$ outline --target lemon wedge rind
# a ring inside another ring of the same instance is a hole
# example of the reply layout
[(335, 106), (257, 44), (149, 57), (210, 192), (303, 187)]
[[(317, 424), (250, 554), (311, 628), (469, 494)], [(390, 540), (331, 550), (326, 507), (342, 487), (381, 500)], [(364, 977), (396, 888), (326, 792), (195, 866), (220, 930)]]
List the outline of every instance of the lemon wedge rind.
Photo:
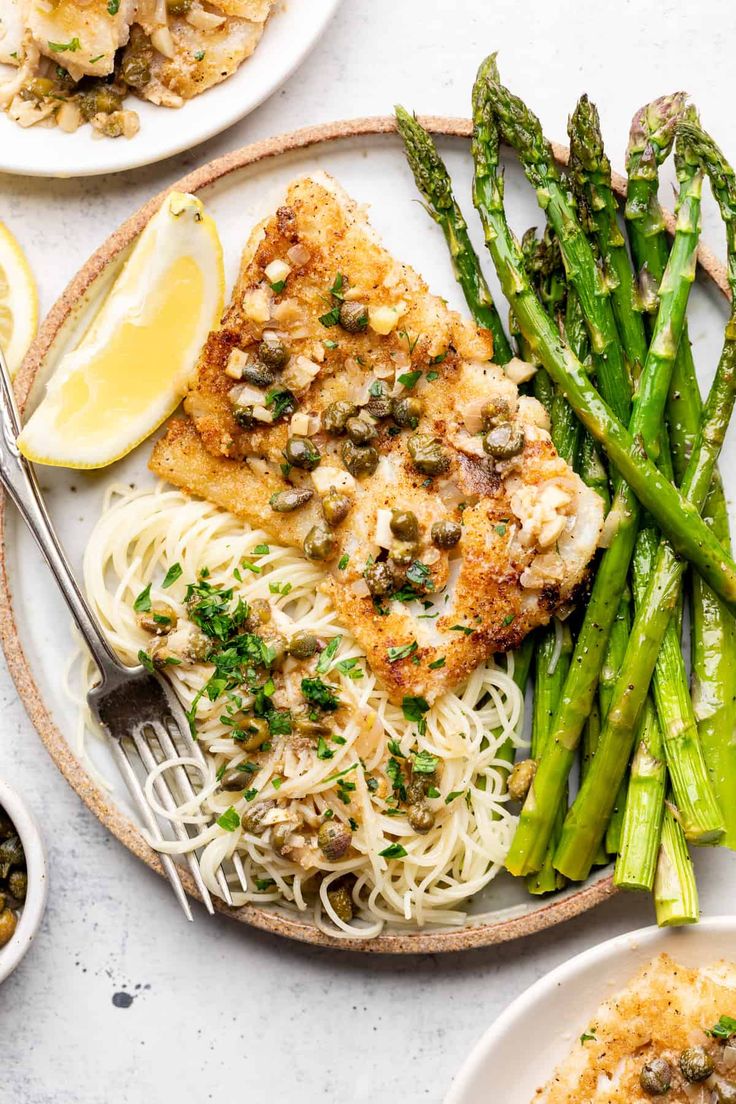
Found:
[(11, 375), (15, 376), (36, 332), (38, 320), (38, 298), (35, 280), (29, 264), (19, 244), (4, 224), (0, 221), (0, 340)]
[(195, 196), (171, 192), (140, 235), (122, 269), (76, 349), (64, 355), (48, 383), (45, 395), (17, 440), (22, 453), (33, 462), (78, 469), (101, 468), (122, 458), (153, 433), (178, 405), (192, 379), (201, 347), (222, 313), (225, 290), (222, 250), (215, 223)]

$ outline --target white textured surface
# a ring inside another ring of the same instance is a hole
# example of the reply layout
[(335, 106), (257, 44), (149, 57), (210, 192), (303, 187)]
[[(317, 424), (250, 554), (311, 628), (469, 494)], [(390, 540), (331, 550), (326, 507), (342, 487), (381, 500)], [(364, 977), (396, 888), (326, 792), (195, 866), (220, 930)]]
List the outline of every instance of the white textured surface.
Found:
[[(468, 1048), (507, 1002), (549, 968), (596, 941), (651, 922), (647, 900), (621, 896), (588, 916), (531, 941), (459, 956), (402, 960), (343, 955), (291, 945), (201, 913), (192, 927), (181, 922), (168, 888), (110, 838), (58, 775), (36, 738), (4, 670), (0, 670), (0, 771), (28, 794), (45, 826), (51, 861), (51, 899), (40, 939), (0, 994), (1, 1104), (126, 1104), (267, 1098), (274, 1103), (399, 1099), (405, 1104), (440, 1100)], [(396, 100), (430, 113), (466, 114), (472, 72), (485, 51), (498, 48), (508, 79), (538, 108), (551, 137), (564, 139), (564, 120), (577, 94), (585, 88), (599, 104), (614, 166), (620, 167), (629, 119), (635, 107), (655, 95), (685, 85), (732, 157), (736, 156), (727, 94), (733, 76), (730, 46), (735, 19), (729, 0), (713, 0), (699, 7), (679, 0), (651, 6), (636, 1), (582, 6), (572, 0), (494, 0), (344, 0), (341, 12), (309, 63), (267, 105), (218, 139), (157, 167), (114, 178), (57, 182), (0, 177), (0, 213), (25, 244), (41, 285), (44, 310), (91, 250), (145, 198), (198, 163), (248, 141), (327, 119), (388, 111)], [(736, 911), (733, 856), (719, 852), (696, 856), (703, 909), (709, 915)], [(706, 221), (706, 240), (721, 245), (713, 217)], [(119, 992), (133, 998), (126, 1008), (112, 1002)]]

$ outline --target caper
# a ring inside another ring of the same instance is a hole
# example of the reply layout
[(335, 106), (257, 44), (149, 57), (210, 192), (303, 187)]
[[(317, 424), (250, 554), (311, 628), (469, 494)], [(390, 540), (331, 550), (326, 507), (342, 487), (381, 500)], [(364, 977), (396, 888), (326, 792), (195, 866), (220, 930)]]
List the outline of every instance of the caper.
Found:
[(684, 1049), (680, 1054), (679, 1063), (681, 1073), (688, 1082), (696, 1083), (706, 1080), (712, 1073), (714, 1069), (714, 1061), (701, 1045)]
[(151, 609), (138, 615), (138, 624), (146, 631), (160, 636), (168, 633), (176, 627), (178, 618), (175, 610), (168, 603), (156, 602), (151, 604)]
[(248, 773), (237, 769), (233, 769), (225, 772), (220, 780), (221, 789), (229, 792), (240, 791), (244, 791), (248, 785)]
[(393, 400), (391, 408), (392, 417), (397, 424), (402, 427), (416, 428), (423, 411), (423, 404), (417, 397), (411, 396), (405, 396), (405, 397)]
[(537, 770), (537, 760), (528, 758), (515, 764), (509, 775), (507, 786), (509, 796), (512, 800), (523, 801), (527, 796)]
[(430, 831), (434, 824), (435, 818), (434, 814), (430, 808), (425, 804), (421, 802), (409, 806), (407, 817), (410, 825), (418, 834), (425, 834)]
[(37, 77), (29, 81), (23, 90), (28, 92), (33, 98), (40, 99), (47, 97), (53, 93), (55, 89), (55, 85), (53, 81), (47, 78)]
[(450, 465), (450, 460), (438, 438), (425, 434), (415, 434), (408, 439), (407, 444), (414, 468), (421, 473), (428, 475), (437, 475), (447, 471)]
[(345, 428), (348, 437), (355, 445), (365, 445), (377, 437), (377, 432), (374, 426), (364, 419), (356, 416), (348, 419)]
[(27, 872), (24, 870), (15, 870), (10, 873), (8, 880), (8, 889), (13, 898), (20, 903), (26, 900), (28, 880)]
[(340, 885), (336, 887), (331, 887), (327, 892), (327, 897), (333, 909), (339, 918), (346, 923), (352, 920), (354, 915), (351, 895), (345, 886)]
[(6, 879), (12, 867), (19, 865), (23, 862), (24, 854), (20, 840), (18, 836), (14, 834), (3, 841), (0, 845), (0, 878)]
[(460, 541), (462, 533), (461, 525), (448, 519), (433, 523), (431, 530), (431, 538), (433, 543), (436, 547), (445, 549), (454, 547)]
[(247, 631), (252, 632), (262, 628), (262, 626), (270, 622), (272, 615), (271, 607), (269, 601), (265, 599), (253, 599), (250, 603), (248, 609), (248, 615), (245, 622), (245, 627)]
[(352, 500), (349, 496), (342, 494), (332, 488), (322, 500), (322, 508), (325, 519), (330, 526), (334, 527), (339, 525), (347, 516), (352, 506)]
[(320, 826), (317, 841), (326, 859), (332, 862), (337, 861), (345, 855), (352, 843), (352, 834), (347, 826), (340, 821), (335, 819), (324, 821)]
[(103, 84), (99, 84), (78, 95), (78, 105), (82, 116), (88, 121), (98, 114), (112, 114), (122, 109), (122, 98), (109, 87)]
[(358, 333), (366, 329), (368, 321), (367, 309), (365, 304), (355, 301), (343, 301), (340, 306), (339, 313), (339, 323), (342, 328), (349, 333)]
[(242, 816), (241, 821), (242, 826), (245, 831), (255, 835), (261, 835), (265, 830), (266, 826), (263, 822), (268, 813), (275, 807), (276, 802), (272, 800), (267, 800), (258, 802), (246, 809)]
[(290, 823), (282, 822), (276, 824), (271, 828), (270, 839), (270, 843), (274, 851), (278, 854), (283, 855), (288, 849), (288, 840), (294, 830), (294, 825)]
[(248, 717), (239, 727), (237, 732), (239, 745), (246, 751), (257, 751), (270, 737), (270, 728), (265, 718), (257, 717)]
[(256, 423), (253, 413), (253, 405), (247, 406), (236, 406), (233, 411), (233, 418), (240, 428), (247, 429), (252, 429)]
[(390, 416), (392, 411), (392, 402), (387, 393), (385, 386), (382, 381), (375, 381), (371, 386), (370, 396), (363, 408), (370, 416), (378, 420), (384, 419)]
[(668, 1062), (664, 1058), (658, 1057), (644, 1064), (640, 1073), (640, 1087), (649, 1095), (662, 1095), (668, 1091), (671, 1085), (672, 1071)]
[(151, 80), (150, 58), (142, 52), (129, 52), (124, 56), (121, 67), (121, 75), (126, 84), (133, 88), (138, 89), (145, 87)]
[(417, 542), (419, 535), (419, 526), (417, 517), (412, 511), (400, 510), (393, 510), (390, 523), (391, 533), (402, 541), (408, 541)]
[(244, 366), (242, 372), (242, 380), (247, 383), (255, 387), (262, 388), (270, 387), (276, 381), (276, 375), (273, 370), (260, 360), (249, 360)]
[(17, 918), (11, 909), (7, 907), (0, 913), (0, 947), (5, 946), (14, 935), (17, 925)]
[(357, 445), (349, 440), (344, 442), (341, 451), (341, 456), (346, 469), (355, 477), (373, 473), (377, 468), (379, 461), (378, 451), (371, 445)]
[(293, 487), (274, 493), (269, 500), (272, 510), (276, 512), (287, 513), (298, 509), (306, 504), (313, 496), (313, 491), (307, 488), (300, 488)]
[(407, 785), (406, 790), (406, 799), (408, 806), (420, 804), (425, 800), (427, 788), (424, 775), (413, 778)]
[(335, 537), (325, 525), (317, 524), (310, 529), (305, 538), (303, 548), (308, 559), (320, 561), (329, 559), (335, 548)]
[(715, 1086), (715, 1101), (719, 1104), (735, 1104), (736, 1100), (736, 1084), (731, 1081), (727, 1081), (719, 1079)]
[(416, 542), (406, 541), (393, 541), (389, 554), (391, 562), (401, 567), (407, 567), (413, 562), (417, 555), (418, 548)]
[(318, 467), (321, 459), (321, 455), (318, 448), (308, 437), (294, 436), (289, 438), (283, 453), (288, 463), (294, 467), (310, 471)]
[(330, 433), (339, 434), (344, 432), (348, 420), (357, 415), (358, 409), (353, 403), (341, 400), (330, 403), (322, 413), (322, 424), (325, 431)]
[(270, 338), (262, 340), (258, 347), (258, 354), (260, 361), (270, 369), (276, 372), (280, 371), (288, 364), (290, 357), (289, 352), (284, 344), (278, 338)]
[(322, 721), (312, 719), (308, 710), (304, 712), (296, 714), (292, 721), (292, 728), (294, 733), (304, 739), (317, 739), (321, 736), (326, 736), (330, 734), (330, 728)]
[(393, 572), (389, 564), (383, 561), (373, 562), (365, 571), (364, 576), (365, 580), (371, 594), (375, 597), (384, 597), (389, 595), (395, 590), (395, 581)]
[(190, 11), (192, 4), (192, 0), (166, 0), (167, 11), (173, 15), (183, 15)]
[(483, 428), (486, 432), (494, 426), (501, 422), (506, 422), (510, 420), (510, 408), (508, 403), (503, 397), (499, 397), (489, 401), (481, 408), (481, 415)]
[(315, 654), (318, 648), (318, 642), (317, 638), (314, 634), (304, 630), (300, 630), (290, 638), (288, 645), (288, 654), (297, 659), (305, 659), (309, 658)]
[(507, 460), (517, 455), (523, 450), (525, 439), (523, 431), (509, 422), (502, 422), (488, 430), (483, 440), (484, 451), (493, 458), (499, 460)]

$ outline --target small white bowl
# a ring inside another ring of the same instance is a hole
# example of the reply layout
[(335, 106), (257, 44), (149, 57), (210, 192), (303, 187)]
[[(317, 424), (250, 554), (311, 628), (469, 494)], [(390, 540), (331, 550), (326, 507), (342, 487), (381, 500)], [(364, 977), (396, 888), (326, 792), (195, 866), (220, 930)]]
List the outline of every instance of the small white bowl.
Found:
[(27, 952), (39, 928), (45, 910), (48, 890), (48, 876), (46, 850), (38, 823), (19, 794), (0, 778), (0, 805), (14, 825), (24, 849), (28, 876), (27, 896), (21, 912), (15, 933), (8, 943), (0, 949), (0, 983), (11, 974)]
[(721, 959), (736, 960), (736, 915), (709, 918), (687, 928), (646, 928), (624, 934), (591, 948), (556, 967), (517, 997), (485, 1032), (455, 1078), (443, 1104), (529, 1104), (539, 1087), (544, 1085), (586, 1027), (601, 1002), (611, 997), (647, 962), (664, 951), (689, 968), (704, 966)]

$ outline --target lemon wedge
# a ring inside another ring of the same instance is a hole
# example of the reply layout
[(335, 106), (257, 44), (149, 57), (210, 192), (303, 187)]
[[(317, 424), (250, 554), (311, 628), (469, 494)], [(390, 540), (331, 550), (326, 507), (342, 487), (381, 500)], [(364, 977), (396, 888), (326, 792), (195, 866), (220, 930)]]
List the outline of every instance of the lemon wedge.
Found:
[(120, 459), (154, 431), (176, 407), (188, 388), (201, 348), (210, 330), (217, 325), (224, 302), (224, 273), (221, 247), (215, 223), (195, 196), (172, 192), (141, 234), (121, 272), (76, 349), (64, 355), (49, 382), (45, 396), (22, 431), (17, 443), (26, 457), (38, 463), (75, 468), (99, 468)]
[(34, 278), (24, 253), (16, 240), (4, 225), (0, 222), (0, 346), (4, 352), (11, 376), (15, 375), (35, 334), (38, 317), (38, 297)]

